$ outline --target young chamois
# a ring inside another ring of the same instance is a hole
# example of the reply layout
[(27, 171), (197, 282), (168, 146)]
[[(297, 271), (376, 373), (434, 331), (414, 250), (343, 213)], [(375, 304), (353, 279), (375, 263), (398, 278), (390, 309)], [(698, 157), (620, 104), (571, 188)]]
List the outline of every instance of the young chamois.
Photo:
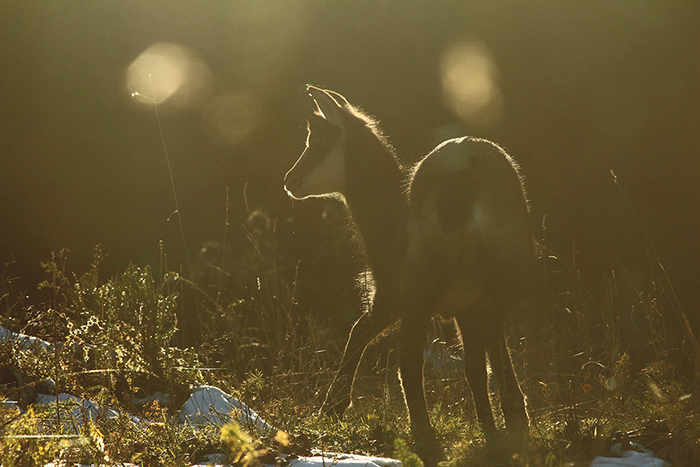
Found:
[(381, 332), (400, 319), (400, 375), (415, 442), (435, 445), (434, 433), (429, 420), (423, 388), (423, 352), (430, 321), (436, 314), (456, 321), (464, 348), (465, 376), (471, 388), (480, 425), (488, 440), (497, 434), (489, 398), (486, 354), (498, 382), (501, 404), (509, 436), (515, 447), (520, 447), (527, 438), (528, 424), (523, 395), (518, 385), (505, 341), (503, 315), (525, 297), (533, 258), (533, 249), (528, 204), (516, 163), (498, 146), (484, 139), (463, 138), (444, 141), (414, 167), (407, 180), (394, 153), (374, 121), (353, 106), (338, 93), (307, 85), (300, 92), (308, 125), (307, 147), (285, 177), (285, 189), (293, 199), (335, 196), (346, 204), (362, 240), (376, 290), (370, 307), (353, 326), (340, 367), (323, 404), (327, 412), (341, 415), (350, 404), (354, 376), (365, 347)]

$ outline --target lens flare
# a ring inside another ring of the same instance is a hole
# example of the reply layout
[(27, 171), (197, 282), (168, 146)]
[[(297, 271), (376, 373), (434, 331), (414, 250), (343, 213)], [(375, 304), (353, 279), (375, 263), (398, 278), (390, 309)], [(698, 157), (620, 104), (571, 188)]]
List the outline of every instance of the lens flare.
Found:
[(500, 119), (503, 105), (501, 93), (497, 83), (498, 70), (492, 57), (486, 47), (475, 41), (462, 41), (449, 46), (442, 55), (440, 66), (442, 90), (444, 103), (451, 111), (467, 125), (484, 128), (495, 125)]
[(211, 137), (216, 143), (224, 145), (235, 145), (241, 142), (256, 131), (263, 122), (264, 117), (262, 107), (254, 95), (247, 93), (225, 93), (219, 95), (206, 105), (203, 110), (203, 122)]
[(192, 53), (189, 49), (173, 43), (156, 43), (146, 50), (129, 65), (126, 75), (126, 87), (137, 102), (153, 104), (168, 101), (179, 107), (194, 108), (199, 106), (210, 90), (211, 74), (207, 66)]

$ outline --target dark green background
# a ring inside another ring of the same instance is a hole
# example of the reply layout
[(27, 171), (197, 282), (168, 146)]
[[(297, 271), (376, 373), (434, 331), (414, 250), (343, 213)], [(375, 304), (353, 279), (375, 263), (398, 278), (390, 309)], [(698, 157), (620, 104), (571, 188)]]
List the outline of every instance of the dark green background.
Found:
[[(71, 249), (70, 266), (79, 271), (86, 269), (96, 243), (107, 253), (106, 272), (119, 270), (129, 261), (147, 265), (159, 261), (158, 242), (163, 239), (171, 269), (184, 261), (178, 224), (169, 217), (174, 208), (167, 167), (153, 107), (138, 105), (125, 87), (126, 68), (151, 44), (167, 40), (188, 48), (212, 71), (212, 97), (222, 92), (246, 92), (260, 103), (262, 121), (254, 133), (237, 145), (223, 145), (210, 137), (198, 108), (182, 110), (161, 104), (161, 119), (173, 169), (187, 241), (193, 257), (206, 241), (222, 240), (228, 187), (231, 249), (246, 248), (241, 224), (248, 216), (243, 196), (245, 184), (249, 209), (260, 208), (281, 226), (322, 206), (293, 204), (282, 192), (282, 176), (302, 151), (306, 128), (297, 110), (296, 91), (307, 82), (330, 87), (378, 117), (402, 159), (413, 162), (435, 145), (441, 128), (497, 140), (523, 165), (537, 225), (546, 214), (546, 238), (555, 251), (570, 263), (572, 253), (590, 287), (603, 287), (602, 277), (621, 261), (634, 281), (644, 284), (652, 275), (653, 260), (643, 234), (609, 173), (615, 171), (675, 285), (687, 314), (697, 321), (700, 296), (700, 4), (696, 1), (562, 1), (558, 0), (436, 1), (413, 0), (377, 1), (268, 0), (264, 1), (35, 1), (3, 0), (0, 4), (0, 253), (31, 296), (42, 276), (38, 263), (63, 246)], [(476, 41), (492, 54), (503, 99), (503, 118), (488, 128), (461, 124), (441, 101), (439, 63), (446, 46), (460, 40)], [(314, 227), (300, 222), (277, 233), (281, 245), (292, 235), (313, 241)], [(289, 248), (287, 261), (294, 263), (295, 248)]]

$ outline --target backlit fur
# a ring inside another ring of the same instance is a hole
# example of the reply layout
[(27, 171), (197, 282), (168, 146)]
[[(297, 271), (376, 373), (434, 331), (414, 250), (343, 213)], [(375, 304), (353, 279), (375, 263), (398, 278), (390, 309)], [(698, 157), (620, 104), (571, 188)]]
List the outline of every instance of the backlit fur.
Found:
[(523, 395), (519, 388), (505, 342), (503, 318), (527, 296), (533, 256), (528, 203), (518, 166), (498, 145), (482, 139), (464, 137), (443, 142), (409, 171), (402, 170), (393, 150), (372, 119), (349, 104), (340, 94), (308, 85), (300, 92), (310, 130), (305, 151), (285, 177), (285, 188), (294, 199), (337, 194), (345, 201), (362, 241), (374, 288), (369, 308), (353, 326), (339, 370), (323, 405), (327, 412), (341, 415), (350, 403), (355, 373), (365, 347), (376, 335), (400, 320), (399, 352), (401, 381), (418, 450), (425, 454), (437, 444), (429, 419), (422, 385), (423, 349), (431, 318), (437, 314), (456, 320), (465, 355), (465, 375), (471, 388), (479, 421), (489, 441), (495, 437), (496, 429), (488, 392), (486, 354), (499, 386), (501, 404), (512, 448), (520, 448), (527, 437), (528, 422)]

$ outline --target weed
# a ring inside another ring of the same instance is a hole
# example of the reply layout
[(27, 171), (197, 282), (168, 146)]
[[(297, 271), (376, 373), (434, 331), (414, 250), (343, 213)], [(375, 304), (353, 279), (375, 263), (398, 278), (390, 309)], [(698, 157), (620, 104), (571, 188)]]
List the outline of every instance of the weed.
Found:
[[(413, 442), (397, 376), (397, 359), (387, 348), (387, 336), (367, 351), (356, 382), (356, 400), (342, 421), (318, 415), (319, 406), (341, 352), (342, 342), (326, 321), (309, 313), (296, 299), (299, 269), (289, 276), (290, 264), (281, 265), (268, 229), (274, 229), (274, 223), (257, 221), (262, 227), (248, 230), (250, 249), (238, 259), (225, 262), (250, 276), (240, 280), (252, 286), (234, 294), (222, 289), (227, 274), (217, 259), (213, 290), (193, 283), (175, 273), (132, 265), (109, 279), (100, 278), (101, 251), (96, 248), (92, 267), (80, 276), (66, 270), (67, 251), (61, 251), (43, 265), (48, 279), (41, 284), (48, 301), (29, 305), (13, 296), (11, 279), (0, 280), (0, 298), (8, 324), (24, 323), (24, 331), (47, 339), (52, 346), (30, 351), (17, 346), (3, 345), (2, 358), (37, 378), (53, 377), (58, 390), (94, 400), (102, 407), (118, 407), (122, 415), (87, 418), (68, 403), (31, 407), (24, 413), (0, 405), (1, 465), (22, 465), (11, 456), (21, 451), (21, 463), (38, 464), (57, 459), (67, 462), (100, 463), (136, 462), (151, 465), (188, 465), (203, 453), (227, 451), (232, 461), (251, 466), (285, 443), (269, 439), (255, 440), (237, 425), (229, 425), (222, 431), (181, 426), (172, 417), (195, 383), (212, 384), (238, 396), (268, 421), (320, 450), (399, 457), (407, 465), (421, 465), (410, 449)], [(612, 442), (637, 441), (678, 466), (690, 465), (700, 454), (698, 401), (692, 390), (693, 380), (685, 378), (667, 312), (671, 298), (660, 280), (648, 287), (631, 287), (633, 301), (621, 290), (632, 283), (626, 271), (605, 279), (602, 297), (582, 284), (574, 263), (568, 265), (552, 254), (542, 259), (541, 272), (547, 286), (536, 308), (545, 311), (546, 319), (524, 320), (528, 336), (511, 336), (512, 357), (526, 393), (531, 417), (531, 444), (525, 452), (497, 461), (515, 466), (586, 465), (594, 455), (605, 455)], [(426, 392), (432, 420), (450, 466), (493, 465), (495, 458), (482, 437), (462, 374), (459, 350), (448, 322), (436, 322), (431, 352), (448, 364), (427, 366)], [(182, 349), (172, 345), (179, 326), (190, 321), (193, 310), (200, 310), (198, 342)], [(172, 393), (172, 404), (134, 407), (133, 397), (157, 390)], [(629, 335), (630, 328), (641, 336), (641, 347)], [(134, 424), (132, 416), (138, 414), (143, 422)], [(198, 300), (196, 306), (184, 296)]]
[(396, 439), (395, 446), (394, 457), (402, 462), (403, 467), (423, 467), (423, 463), (419, 457), (414, 453), (410, 451), (408, 445), (405, 441), (401, 439)]

